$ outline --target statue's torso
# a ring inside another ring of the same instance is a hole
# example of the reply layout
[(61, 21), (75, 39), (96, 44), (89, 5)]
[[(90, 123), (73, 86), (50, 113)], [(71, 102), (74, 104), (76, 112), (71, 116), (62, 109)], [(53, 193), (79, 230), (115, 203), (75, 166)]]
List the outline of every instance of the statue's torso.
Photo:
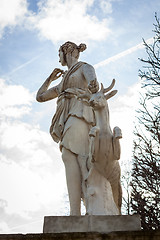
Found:
[[(94, 116), (93, 109), (82, 100), (77, 98), (76, 93), (79, 89), (83, 90), (87, 90), (89, 81), (84, 74), (84, 65), (86, 65), (85, 68), (91, 65), (84, 64), (77, 69), (77, 70), (70, 74), (66, 80), (66, 73), (58, 87), (58, 91), (59, 95), (57, 103), (57, 108), (55, 116), (53, 118), (51, 128), (51, 132), (52, 138), (55, 133), (60, 137), (61, 141), (61, 146), (63, 145), (64, 147), (77, 154), (86, 154), (88, 151), (88, 136), (89, 128), (95, 124), (95, 120)], [(75, 90), (75, 94), (70, 93), (71, 90)], [(61, 111), (60, 114), (57, 112)], [(69, 89), (69, 93), (67, 91)]]
[[(70, 74), (66, 82), (64, 84), (65, 78), (67, 73), (65, 74), (59, 87), (59, 92), (61, 92), (67, 89), (68, 88), (76, 88), (85, 89), (83, 90), (87, 89), (88, 83), (87, 79), (84, 77), (83, 70), (83, 65), (81, 66), (74, 72)], [(85, 63), (83, 63), (86, 65), (89, 65)]]
[[(67, 97), (66, 95), (65, 100), (65, 106), (66, 110), (65, 113), (65, 117), (64, 122), (65, 120), (65, 123), (69, 116), (76, 116), (76, 117), (84, 119), (87, 122), (93, 124), (94, 122), (93, 110), (92, 107), (88, 106), (83, 100), (77, 99), (77, 97)], [(59, 93), (62, 94), (65, 90), (70, 89), (76, 89), (87, 90), (88, 86), (88, 81), (85, 77), (83, 73), (83, 67), (84, 65), (83, 65), (76, 70), (76, 71), (71, 74), (70, 75), (64, 85), (65, 77), (65, 75), (59, 87)], [(85, 65), (86, 65), (91, 66), (89, 65), (85, 63)]]

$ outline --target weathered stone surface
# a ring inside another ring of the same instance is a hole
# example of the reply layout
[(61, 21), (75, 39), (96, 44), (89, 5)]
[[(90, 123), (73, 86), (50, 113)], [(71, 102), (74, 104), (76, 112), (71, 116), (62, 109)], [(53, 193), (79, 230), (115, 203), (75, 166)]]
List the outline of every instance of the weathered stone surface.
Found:
[[(58, 98), (56, 111), (51, 123), (50, 134), (55, 142), (60, 142), (60, 149), (62, 152), (62, 157), (65, 167), (66, 176), (70, 205), (70, 215), (75, 216), (81, 216), (81, 199), (85, 201), (86, 213), (89, 215), (119, 215), (121, 212), (122, 194), (120, 176), (120, 165), (118, 160), (120, 159), (120, 138), (122, 138), (121, 128), (115, 127), (112, 132), (110, 125), (108, 100), (116, 94), (117, 90), (111, 91), (115, 83), (115, 78), (112, 82), (106, 89), (101, 83), (101, 90), (99, 90), (99, 85), (94, 68), (89, 63), (78, 61), (80, 52), (83, 52), (86, 48), (85, 43), (78, 46), (74, 43), (68, 41), (61, 46), (59, 50), (59, 61), (62, 66), (67, 66), (67, 72), (56, 67), (51, 74), (41, 86), (37, 93), (36, 101), (43, 102)], [(51, 83), (61, 77), (60, 83), (53, 87), (49, 87)]]
[(101, 216), (91, 215), (88, 215), (84, 216), (58, 216), (60, 217), (55, 216), (51, 216), (47, 217), (44, 218), (44, 223), (43, 232), (46, 233), (56, 233), (75, 232), (97, 232), (106, 233), (116, 231), (127, 231), (140, 230), (140, 220), (139, 215), (127, 216), (120, 215), (118, 216)]
[(113, 232), (108, 234), (102, 233), (62, 233), (42, 234), (25, 234), (27, 235), (19, 234), (0, 234), (0, 240), (159, 240), (160, 238), (160, 231), (156, 230), (158, 231), (141, 231)]

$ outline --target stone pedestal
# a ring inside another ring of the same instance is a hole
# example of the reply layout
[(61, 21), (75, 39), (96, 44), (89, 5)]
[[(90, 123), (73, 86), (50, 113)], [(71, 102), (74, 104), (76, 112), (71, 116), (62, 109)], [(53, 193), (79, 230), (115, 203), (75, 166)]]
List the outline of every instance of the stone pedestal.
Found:
[(93, 232), (106, 233), (118, 231), (136, 231), (141, 229), (140, 219), (139, 215), (135, 215), (131, 216), (130, 215), (124, 216), (125, 215), (111, 216), (103, 216), (91, 215), (88, 215), (84, 216), (49, 216), (44, 218), (43, 234), (44, 233), (66, 233), (71, 232), (69, 233), (82, 232)]

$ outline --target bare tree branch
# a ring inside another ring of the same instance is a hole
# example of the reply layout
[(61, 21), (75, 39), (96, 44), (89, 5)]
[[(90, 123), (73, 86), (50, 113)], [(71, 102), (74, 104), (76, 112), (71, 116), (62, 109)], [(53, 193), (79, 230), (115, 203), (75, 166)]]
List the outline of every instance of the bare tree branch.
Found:
[(140, 107), (137, 111), (137, 117), (139, 125), (135, 126), (134, 134), (135, 138), (133, 144), (133, 166), (131, 180), (130, 184), (131, 188), (131, 208), (133, 213), (137, 213), (141, 215), (142, 225), (142, 229), (160, 229), (160, 211), (159, 213), (160, 205), (160, 137), (160, 68), (160, 25), (159, 20), (156, 13), (155, 17), (156, 21), (154, 25), (154, 31), (155, 35), (153, 44), (151, 45), (147, 44), (143, 39), (148, 59), (140, 59), (145, 65), (144, 67), (145, 71), (140, 70), (139, 75), (142, 80), (142, 87), (145, 88), (146, 92), (140, 99)]

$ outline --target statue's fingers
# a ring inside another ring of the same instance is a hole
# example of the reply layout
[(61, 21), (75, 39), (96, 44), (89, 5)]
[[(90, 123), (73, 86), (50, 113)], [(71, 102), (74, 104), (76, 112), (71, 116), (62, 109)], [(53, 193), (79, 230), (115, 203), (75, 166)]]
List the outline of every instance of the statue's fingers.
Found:
[(60, 70), (59, 68), (55, 68), (54, 71), (55, 72), (57, 73), (61, 71)]
[(63, 74), (60, 72), (58, 72), (57, 75), (59, 77)]
[(56, 68), (56, 72), (59, 73), (63, 74), (64, 72), (62, 69)]
[(61, 77), (62, 73), (63, 72), (58, 72), (56, 75), (57, 78)]
[(55, 68), (53, 71), (54, 73), (59, 72), (60, 69), (59, 68)]

